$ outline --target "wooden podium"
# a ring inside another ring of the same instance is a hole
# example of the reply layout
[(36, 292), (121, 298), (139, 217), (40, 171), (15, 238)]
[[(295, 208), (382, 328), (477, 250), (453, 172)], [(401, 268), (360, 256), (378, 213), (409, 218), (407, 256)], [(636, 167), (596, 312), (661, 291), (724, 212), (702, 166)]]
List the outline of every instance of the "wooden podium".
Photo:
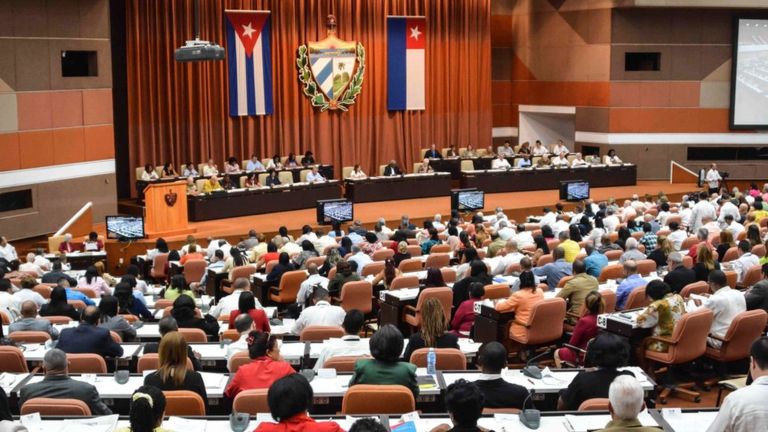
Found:
[(188, 226), (187, 198), (186, 193), (186, 182), (182, 181), (167, 183), (157, 183), (149, 184), (144, 190), (145, 212), (145, 232), (148, 238), (155, 238), (164, 236), (185, 235), (197, 231)]

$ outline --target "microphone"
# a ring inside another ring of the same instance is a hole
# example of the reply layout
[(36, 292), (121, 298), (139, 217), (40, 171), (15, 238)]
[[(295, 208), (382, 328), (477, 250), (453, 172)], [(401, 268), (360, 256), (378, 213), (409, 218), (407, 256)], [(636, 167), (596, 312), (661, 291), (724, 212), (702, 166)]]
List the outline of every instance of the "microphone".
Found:
[(529, 429), (538, 429), (540, 425), (540, 411), (536, 409), (526, 409), (526, 405), (533, 396), (535, 392), (532, 388), (523, 403), (522, 408), (518, 416), (521, 423)]
[(551, 353), (549, 349), (544, 352), (540, 354), (535, 356), (526, 362), (526, 366), (522, 370), (523, 375), (536, 379), (542, 379), (542, 370), (538, 366), (532, 365), (535, 361)]

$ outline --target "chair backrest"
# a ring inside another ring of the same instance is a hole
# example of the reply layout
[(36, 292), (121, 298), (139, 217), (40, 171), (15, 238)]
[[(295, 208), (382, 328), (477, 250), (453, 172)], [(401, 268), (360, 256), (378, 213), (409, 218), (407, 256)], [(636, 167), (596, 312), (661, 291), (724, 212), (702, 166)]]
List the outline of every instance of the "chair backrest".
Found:
[(604, 282), (610, 279), (616, 279), (620, 278), (624, 276), (623, 267), (621, 264), (609, 264), (604, 267), (601, 272), (598, 278), (599, 282)]
[(322, 267), (326, 259), (326, 255), (320, 255), (322, 256), (313, 257), (306, 259), (306, 264), (307, 268), (311, 264), (316, 264), (318, 268)]
[(751, 252), (755, 255), (761, 258), (763, 258), (766, 254), (766, 248), (764, 244), (757, 244), (752, 248)]
[(127, 322), (132, 323), (137, 322), (140, 320), (136, 315), (130, 314), (119, 314), (119, 316), (123, 317)]
[[(159, 353), (146, 353), (139, 357), (137, 364), (137, 373), (143, 373), (143, 371), (148, 370), (150, 371), (158, 369), (159, 365)], [(187, 370), (195, 370), (191, 360), (187, 357)]]
[(768, 320), (768, 313), (762, 309), (740, 312), (732, 321), (726, 334), (723, 338), (725, 342), (723, 342), (720, 351), (722, 361), (729, 362), (749, 358), (752, 343), (761, 336)]
[(579, 407), (578, 406), (578, 411), (608, 411), (609, 399), (607, 398), (591, 398), (593, 399), (588, 399), (581, 403)]
[(50, 299), (50, 297), (52, 290), (51, 286), (43, 284), (38, 284), (32, 289), (46, 299)]
[(440, 269), (443, 277), (443, 281), (446, 283), (451, 283), (456, 282), (457, 276), (456, 271), (454, 268), (448, 267), (444, 267)]
[(405, 259), (400, 262), (397, 268), (402, 272), (406, 273), (407, 272), (416, 272), (422, 270), (422, 260), (418, 258), (411, 258), (409, 259)]
[(35, 344), (40, 343), (44, 343), (51, 339), (51, 337), (48, 332), (42, 331), (16, 331), (9, 334), (8, 337), (15, 342), (20, 343), (30, 343)]
[(165, 267), (168, 262), (168, 258), (169, 254), (167, 253), (161, 253), (154, 256), (151, 272), (154, 275), (161, 276), (159, 275), (165, 276), (166, 272)]
[(68, 354), (67, 359), (69, 362), (69, 373), (86, 373), (107, 374), (107, 366), (103, 356), (96, 354)]
[(270, 297), (275, 301), (282, 303), (295, 303), (298, 292), (302, 283), (307, 279), (307, 273), (303, 270), (295, 270), (283, 273), (280, 280), (279, 291), (277, 295)]
[(290, 184), (293, 184), (293, 173), (290, 171), (282, 171), (278, 173), (278, 177), (282, 185)]
[[(244, 277), (249, 279), (252, 274), (256, 273), (257, 270), (255, 266), (249, 265), (246, 265), (233, 268), (231, 276), (232, 278), (232, 282), (239, 278)], [(273, 261), (273, 262), (277, 263), (277, 260)]]
[(306, 182), (307, 180), (307, 175), (313, 170), (309, 169), (302, 169), (299, 174), (300, 180), (300, 182)]
[(475, 169), (473, 160), (463, 159), (465, 160), (461, 160), (460, 166), (460, 170), (463, 171), (471, 171)]
[(415, 400), (412, 391), (405, 386), (397, 385), (380, 385), (358, 384), (350, 387), (343, 397), (341, 412), (346, 415), (365, 414), (402, 414), (415, 411)]
[(610, 313), (615, 312), (616, 309), (617, 297), (615, 292), (609, 289), (604, 289), (599, 291), (603, 299), (605, 305), (604, 309), (604, 313)]
[(609, 261), (614, 261), (619, 260), (624, 251), (622, 250), (606, 250), (604, 254), (608, 260)]
[(199, 394), (188, 390), (176, 390), (174, 391), (164, 391), (166, 398), (166, 405), (165, 414), (169, 416), (205, 416), (206, 413), (205, 402)]
[(53, 324), (63, 325), (68, 324), (70, 323), (71, 319), (69, 316), (44, 316), (46, 317), (42, 317), (47, 320)]
[(361, 275), (364, 278), (370, 275), (374, 276), (383, 270), (385, 265), (384, 261), (374, 261), (365, 265), (362, 270)]
[(762, 265), (756, 265), (755, 266), (749, 267), (744, 274), (741, 284), (744, 288), (750, 287), (758, 282), (762, 279)]
[(67, 303), (77, 310), (81, 311), (86, 308), (86, 305), (84, 301), (80, 300), (67, 300)]
[(703, 281), (699, 281), (697, 282), (691, 283), (684, 286), (680, 293), (681, 297), (688, 299), (687, 298), (692, 294), (702, 295), (709, 292), (709, 286), (707, 282)]
[(346, 179), (349, 178), (354, 169), (354, 166), (343, 166), (342, 169), (342, 179)]
[(700, 242), (697, 236), (690, 236), (684, 240), (681, 244), (681, 251), (686, 251), (696, 244)]
[(450, 263), (450, 253), (435, 253), (432, 251), (427, 257), (426, 261), (424, 265), (425, 268), (440, 268), (447, 267)]
[(185, 280), (188, 284), (194, 282), (200, 282), (202, 278), (205, 273), (207, 265), (207, 261), (200, 259), (193, 259), (187, 261), (184, 266), (183, 272)]
[(646, 259), (637, 261), (636, 266), (637, 264), (637, 270), (638, 274), (645, 276), (650, 274), (656, 271), (657, 266), (655, 260)]
[(120, 344), (123, 342), (122, 337), (118, 333), (114, 331), (110, 331), (110, 335), (114, 342)]
[(505, 298), (510, 295), (510, 287), (506, 284), (503, 283), (499, 284), (490, 284), (484, 286), (485, 293), (482, 299), (494, 299)]
[(300, 341), (323, 341), (332, 338), (339, 338), (345, 335), (342, 327), (336, 326), (330, 326), (310, 325), (303, 329), (300, 335)]
[(541, 267), (554, 261), (553, 258), (552, 254), (548, 254), (540, 256), (536, 263), (536, 267)]
[(373, 290), (371, 282), (363, 280), (364, 281), (354, 281), (346, 282), (342, 287), (340, 296), (341, 302), (340, 306), (347, 312), (353, 309), (357, 309), (366, 314), (372, 312), (372, 302)]
[(393, 250), (389, 248), (382, 248), (375, 251), (372, 256), (372, 260), (376, 262), (383, 261), (387, 259), (387, 258), (391, 258), (394, 254), (394, 250)]
[(727, 249), (723, 257), (722, 262), (728, 262), (736, 260), (739, 257), (738, 252), (738, 248), (734, 246)]
[(29, 372), (25, 358), (20, 348), (8, 345), (4, 346), (0, 346), (0, 372), (23, 373)]
[[(421, 247), (417, 244), (408, 244), (407, 249), (408, 253), (413, 257), (418, 257), (422, 255)], [(409, 241), (412, 240), (416, 240), (414, 239), (409, 239)]]
[(5, 311), (0, 310), (0, 321), (2, 325), (9, 325), (11, 322), (9, 314)]
[(690, 256), (686, 255), (683, 257), (683, 261), (682, 264), (684, 268), (689, 269), (693, 269), (694, 265), (693, 258)]
[[(436, 370), (466, 370), (467, 364), (466, 356), (459, 349), (453, 348), (435, 348), (436, 358)], [(418, 367), (427, 367), (427, 356), (430, 348), (421, 348), (414, 351), (411, 355), (409, 361)]]
[(338, 372), (354, 372), (356, 362), (361, 359), (370, 358), (370, 356), (364, 355), (359, 356), (335, 356), (328, 359), (323, 363), (323, 368), (334, 369)]
[(206, 334), (202, 329), (194, 328), (179, 328), (178, 331), (188, 344), (193, 343), (208, 343), (208, 338)]
[(646, 286), (641, 286), (633, 289), (630, 293), (624, 306), (624, 309), (634, 309), (648, 306), (650, 302), (646, 294)]
[(736, 271), (730, 270), (726, 270), (728, 271), (724, 271), (724, 272), (726, 276), (728, 286), (732, 288), (736, 288), (737, 285), (738, 275)]
[(228, 362), (228, 369), (232, 374), (236, 373), (239, 368), (240, 367), (251, 362), (249, 355), (249, 351), (243, 351), (237, 352), (231, 356)]
[(38, 413), (42, 416), (91, 416), (92, 414), (88, 405), (83, 401), (76, 399), (42, 398), (33, 398), (27, 400), (21, 407), (20, 414), (25, 415), (34, 413)]
[(705, 307), (698, 310), (684, 314), (676, 324), (670, 339), (677, 342), (669, 346), (669, 352), (670, 364), (680, 364), (692, 361), (700, 357), (705, 353), (707, 345), (707, 339), (713, 319), (713, 312)]
[(435, 288), (425, 288), (419, 295), (416, 307), (418, 320), (420, 324), (420, 312), (423, 304), (430, 298), (436, 298), (441, 304), (445, 315), (446, 321), (450, 321), (453, 298), (453, 292), (451, 288), (445, 287), (439, 287)]
[(535, 345), (549, 342), (557, 340), (562, 337), (563, 329), (563, 325), (553, 325), (553, 323), (561, 323), (565, 319), (566, 311), (566, 303), (564, 299), (560, 298), (543, 299), (533, 306), (527, 328), (527, 335), (525, 343), (531, 345)]
[(391, 283), (389, 287), (390, 290), (395, 290), (405, 288), (414, 288), (419, 287), (419, 280), (417, 276), (413, 275), (408, 275), (406, 276), (399, 276), (394, 278)]
[(267, 395), (268, 389), (250, 389), (248, 390), (244, 390), (238, 393), (233, 401), (232, 410), (239, 413), (247, 413), (251, 415), (255, 415), (261, 413), (269, 413), (270, 411), (267, 399)]
[(432, 254), (441, 253), (450, 253), (451, 251), (451, 246), (447, 244), (436, 244), (438, 245), (434, 245), (430, 250), (431, 255)]
[(572, 276), (563, 276), (559, 281), (557, 285), (557, 288), (561, 288), (565, 287), (565, 284), (572, 279), (573, 279), (574, 276), (570, 275)]

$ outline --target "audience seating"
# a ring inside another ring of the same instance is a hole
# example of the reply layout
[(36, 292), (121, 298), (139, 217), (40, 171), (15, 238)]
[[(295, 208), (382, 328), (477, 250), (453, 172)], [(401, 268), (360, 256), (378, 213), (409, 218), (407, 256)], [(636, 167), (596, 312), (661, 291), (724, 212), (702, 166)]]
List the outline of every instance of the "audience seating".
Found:
[(370, 414), (402, 414), (415, 411), (415, 400), (412, 391), (405, 386), (395, 385), (378, 385), (358, 384), (350, 387), (343, 397), (341, 413), (345, 415)]
[(418, 298), (416, 306), (406, 305), (403, 311), (403, 320), (408, 324), (415, 328), (421, 327), (421, 309), (425, 301), (430, 298), (436, 298), (442, 305), (445, 315), (446, 320), (450, 320), (453, 296), (453, 292), (450, 288), (444, 287), (442, 288), (427, 288), (422, 291)]
[(319, 269), (323, 265), (326, 259), (326, 255), (320, 255), (322, 256), (312, 257), (307, 259), (306, 262), (306, 267), (310, 267), (310, 264), (315, 264)]
[(422, 255), (421, 246), (417, 244), (409, 244), (407, 248), (408, 249), (408, 253), (413, 257), (418, 257)]
[(445, 267), (440, 269), (443, 277), (443, 281), (446, 283), (451, 283), (456, 282), (457, 277), (456, 270), (452, 268), (448, 267)]
[(605, 289), (599, 291), (603, 299), (605, 307), (604, 308), (604, 313), (611, 313), (616, 311), (617, 296), (615, 292), (609, 289)]
[(681, 244), (681, 248), (680, 250), (684, 252), (687, 251), (693, 246), (699, 243), (699, 241), (698, 237), (694, 235), (695, 236), (690, 236), (684, 240)]
[(693, 258), (687, 255), (685, 255), (684, 257), (683, 255), (683, 260), (682, 264), (684, 268), (691, 269), (693, 269), (694, 265)]
[[(757, 244), (752, 248), (751, 253), (759, 257), (759, 258), (763, 258), (766, 254), (766, 248), (764, 244)], [(766, 223), (768, 223), (768, 220), (766, 220)], [(763, 220), (761, 220), (762, 224)]]
[(563, 276), (559, 281), (557, 285), (557, 288), (563, 288), (567, 282), (571, 280), (575, 276)]
[(4, 311), (0, 311), (0, 321), (2, 325), (9, 325), (11, 322), (9, 315)]
[(88, 405), (84, 402), (78, 399), (42, 398), (33, 398), (26, 401), (20, 408), (20, 414), (23, 415), (38, 413), (42, 416), (91, 416), (92, 414)]
[(194, 259), (186, 262), (184, 265), (183, 275), (184, 275), (186, 283), (188, 284), (201, 281), (205, 274), (208, 263), (204, 260), (200, 259)]
[(619, 264), (609, 264), (604, 267), (601, 272), (598, 278), (600, 283), (606, 282), (608, 280), (613, 280), (624, 277), (623, 265)]
[(119, 316), (123, 317), (127, 322), (132, 323), (140, 321), (139, 317), (135, 316), (137, 315), (129, 314), (120, 314)]
[(422, 270), (423, 263), (421, 259), (417, 258), (412, 258), (408, 259), (404, 259), (399, 263), (398, 268), (401, 272), (405, 273), (412, 272), (416, 272)]
[(756, 265), (747, 269), (744, 274), (742, 282), (736, 284), (736, 288), (741, 289), (745, 289), (750, 287), (758, 282), (762, 279), (762, 265)]
[(19, 373), (25, 373), (29, 372), (27, 364), (21, 349), (17, 347), (8, 345), (0, 346), (0, 372)]
[[(145, 371), (150, 371), (157, 370), (159, 366), (159, 353), (145, 353), (138, 358), (137, 367), (137, 373), (142, 373)], [(191, 360), (187, 357), (187, 370), (195, 370)], [(72, 355), (69, 353), (68, 357)]]
[(619, 260), (621, 256), (624, 252), (623, 250), (608, 250), (604, 254), (609, 261), (615, 261)]
[(646, 260), (641, 260), (637, 261), (637, 271), (639, 275), (646, 276), (656, 272), (657, 265), (655, 261), (648, 259), (644, 259)]
[(415, 288), (419, 287), (419, 280), (417, 276), (413, 275), (406, 276), (398, 276), (393, 279), (389, 287), (389, 290), (396, 290), (406, 288)]
[(67, 303), (77, 310), (81, 311), (86, 308), (87, 305), (81, 300), (67, 300)]
[(372, 254), (372, 258), (374, 262), (384, 261), (388, 258), (389, 258), (393, 257), (395, 252), (391, 249), (389, 248), (384, 248), (377, 250)]
[(526, 334), (521, 338), (510, 335), (511, 339), (518, 343), (529, 346), (535, 346), (547, 344), (557, 341), (563, 336), (563, 325), (553, 325), (553, 323), (560, 323), (564, 321), (566, 313), (566, 303), (564, 299), (560, 298), (543, 299), (533, 306), (528, 322), (521, 322), (515, 319), (514, 323), (523, 326), (526, 330)]
[(736, 288), (737, 286), (738, 275), (735, 271), (731, 270), (727, 270), (729, 271), (724, 271), (727, 280), (728, 286), (732, 288)]
[(33, 290), (38, 293), (44, 298), (49, 301), (52, 290), (52, 287), (48, 285), (44, 284), (39, 284), (35, 286), (34, 286)]
[(208, 338), (206, 334), (203, 330), (196, 328), (179, 328), (178, 330), (179, 332), (188, 344), (193, 343), (208, 343)]
[(270, 300), (280, 304), (291, 304), (296, 302), (296, 298), (302, 282), (304, 282), (307, 278), (307, 273), (303, 270), (286, 271), (282, 276), (279, 285), (277, 289), (273, 288), (270, 291)]
[(323, 368), (335, 369), (338, 372), (354, 372), (356, 362), (361, 359), (370, 358), (370, 356), (335, 356), (326, 360), (323, 365)]
[(228, 340), (232, 342), (239, 340), (240, 336), (236, 329), (228, 329), (226, 330), (220, 334), (220, 338), (223, 340)]
[(113, 340), (114, 341), (119, 344), (122, 344), (123, 341), (122, 338), (118, 333), (114, 331), (110, 331), (110, 335)]
[[(451, 348), (435, 348), (436, 358), (436, 370), (466, 370), (467, 366), (467, 361), (466, 357), (459, 349)], [(418, 367), (427, 367), (427, 356), (430, 348), (421, 348), (414, 351), (411, 355), (409, 361)]]
[(450, 255), (451, 249), (450, 245), (446, 244), (437, 244), (432, 247), (430, 251), (431, 254), (444, 253), (449, 253)]
[(685, 299), (689, 298), (691, 294), (703, 295), (704, 294), (709, 293), (710, 289), (708, 283), (704, 281), (699, 281), (687, 285), (681, 290), (680, 295)]
[(552, 253), (540, 256), (536, 263), (536, 267), (542, 267), (554, 261), (553, 258)]
[(761, 309), (740, 312), (732, 321), (726, 334), (722, 337), (710, 334), (709, 337), (721, 341), (721, 348), (715, 348), (707, 345), (705, 355), (708, 358), (720, 363), (725, 363), (749, 358), (752, 343), (762, 335), (768, 320), (768, 313)]
[(482, 299), (496, 299), (505, 298), (509, 297), (510, 293), (510, 289), (509, 285), (501, 283), (503, 284), (493, 284), (485, 285), (484, 289), (485, 293)]
[(9, 334), (8, 337), (12, 340), (17, 343), (26, 343), (35, 344), (44, 343), (51, 339), (49, 333), (42, 331), (16, 331)]
[(339, 299), (338, 300), (342, 308), (346, 311), (357, 309), (366, 314), (372, 312), (373, 287), (370, 282), (362, 280), (364, 281), (356, 281), (346, 282), (342, 287)]
[(332, 338), (339, 338), (345, 335), (343, 328), (336, 326), (328, 326), (310, 325), (303, 329), (300, 335), (300, 341), (321, 341)]
[[(231, 294), (234, 290), (233, 285), (235, 280), (239, 278), (244, 278), (249, 279), (257, 270), (255, 266), (251, 265), (246, 265), (233, 268), (231, 272), (231, 279), (226, 279), (221, 281), (220, 288), (224, 293)], [(277, 263), (276, 260), (269, 263), (268, 266), (273, 263)]]
[(361, 277), (364, 278), (370, 275), (375, 276), (379, 274), (380, 272), (384, 270), (385, 265), (384, 261), (374, 261), (364, 266), (361, 273)]
[(591, 398), (593, 399), (588, 399), (581, 403), (579, 407), (578, 406), (578, 411), (608, 411), (609, 399), (607, 398)]
[(231, 356), (228, 362), (228, 369), (232, 375), (233, 374), (236, 373), (240, 366), (247, 364), (251, 362), (248, 351), (242, 351), (236, 353)]
[(641, 286), (633, 289), (630, 293), (624, 306), (624, 310), (628, 310), (642, 308), (649, 306), (650, 302), (646, 294), (646, 286)]
[(723, 263), (733, 261), (737, 259), (738, 257), (738, 249), (735, 245), (734, 247), (730, 247), (725, 253), (722, 261)]
[[(684, 314), (675, 326), (672, 335), (668, 337), (662, 336), (651, 336), (646, 340), (663, 342), (669, 345), (669, 350), (665, 353), (645, 350), (644, 355), (647, 360), (667, 366), (682, 365), (697, 359), (705, 354), (707, 346), (707, 338), (713, 319), (713, 314), (709, 309), (704, 308)], [(700, 393), (691, 390), (693, 383), (682, 384), (665, 386), (659, 395), (659, 401), (665, 405), (670, 394), (677, 392), (691, 396), (696, 403), (701, 400)]]
[(69, 363), (69, 368), (68, 366), (69, 373), (78, 374), (86, 373), (105, 374), (108, 372), (106, 363), (103, 357), (97, 354), (67, 354), (67, 359)]
[(155, 301), (155, 310), (157, 310), (164, 309), (168, 307), (172, 307), (174, 301), (169, 299), (159, 299)]
[(514, 273), (518, 273), (522, 272), (522, 267), (520, 263), (519, 262), (517, 263), (513, 263), (508, 266), (504, 271), (504, 275), (510, 275)]
[(270, 411), (267, 399), (267, 395), (268, 389), (250, 389), (248, 390), (243, 390), (236, 395), (233, 401), (232, 410), (239, 413), (247, 413), (251, 415), (255, 415), (259, 413), (268, 413)]
[(424, 264), (425, 268), (440, 268), (448, 266), (450, 263), (450, 253), (430, 253), (427, 258)]
[(192, 391), (184, 390), (177, 390), (173, 391), (164, 391), (166, 398), (166, 405), (165, 414), (169, 416), (204, 416), (206, 413), (206, 403), (200, 395)]
[(150, 277), (157, 282), (162, 282), (167, 279), (167, 275), (168, 253), (162, 253), (156, 255), (153, 259), (152, 266), (150, 272)]
[(70, 317), (66, 316), (44, 316), (43, 319), (47, 320), (52, 323), (50, 324), (61, 325), (65, 325), (70, 323), (71, 319)]

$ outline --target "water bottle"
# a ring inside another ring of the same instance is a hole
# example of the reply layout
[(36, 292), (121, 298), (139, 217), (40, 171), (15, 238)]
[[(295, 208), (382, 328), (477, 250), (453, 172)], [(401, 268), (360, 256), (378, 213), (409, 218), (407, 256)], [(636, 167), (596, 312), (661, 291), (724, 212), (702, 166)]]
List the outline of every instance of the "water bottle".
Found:
[(429, 350), (427, 356), (427, 373), (430, 375), (435, 375), (436, 373), (436, 353), (434, 348), (429, 348)]

